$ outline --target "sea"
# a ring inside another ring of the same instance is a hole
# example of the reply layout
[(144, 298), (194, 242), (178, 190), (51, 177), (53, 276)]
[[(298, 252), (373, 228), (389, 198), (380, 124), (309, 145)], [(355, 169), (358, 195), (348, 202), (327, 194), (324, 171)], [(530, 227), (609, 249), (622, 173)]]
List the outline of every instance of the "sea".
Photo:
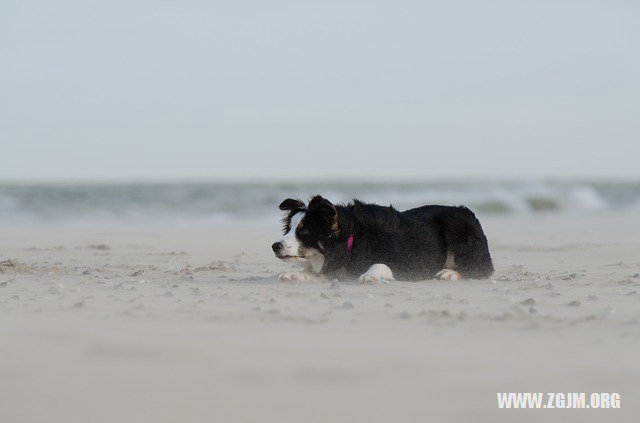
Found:
[(8, 183), (0, 184), (0, 221), (5, 222), (68, 221), (126, 221), (130, 222), (202, 220), (216, 222), (255, 221), (272, 221), (281, 214), (277, 207), (283, 199), (291, 197), (306, 200), (317, 193), (336, 203), (349, 203), (353, 198), (385, 205), (391, 205), (400, 210), (427, 204), (466, 205), (479, 215), (514, 214), (597, 213), (609, 211), (640, 210), (640, 182), (582, 181), (487, 181), (446, 182), (436, 181), (384, 182), (356, 182), (329, 181), (323, 182), (285, 183), (281, 182), (223, 183), (210, 182), (142, 183)]

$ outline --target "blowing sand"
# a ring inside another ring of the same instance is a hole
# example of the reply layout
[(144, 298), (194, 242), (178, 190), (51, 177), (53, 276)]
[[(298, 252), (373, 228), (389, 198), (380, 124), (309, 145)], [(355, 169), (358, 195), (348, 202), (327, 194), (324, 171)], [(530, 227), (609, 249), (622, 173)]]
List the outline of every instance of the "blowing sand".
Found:
[[(0, 228), (0, 422), (228, 422), (245, 421), (292, 422), (557, 421), (637, 421), (640, 404), (640, 215), (606, 215), (590, 216), (532, 216), (483, 218), (497, 271), (491, 280), (450, 282), (434, 281), (363, 285), (348, 281), (317, 283), (281, 283), (276, 275), (291, 268), (272, 257), (269, 245), (279, 237), (279, 224), (210, 224), (71, 224), (6, 225)], [(619, 392), (622, 408), (613, 410), (498, 410), (496, 392)]]

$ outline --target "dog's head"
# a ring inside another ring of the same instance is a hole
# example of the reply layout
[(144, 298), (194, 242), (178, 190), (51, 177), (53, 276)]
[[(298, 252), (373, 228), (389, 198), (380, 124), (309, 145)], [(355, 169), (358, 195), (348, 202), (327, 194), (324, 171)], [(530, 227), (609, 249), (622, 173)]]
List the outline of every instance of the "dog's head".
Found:
[(271, 245), (276, 256), (280, 259), (290, 261), (315, 262), (324, 257), (325, 249), (332, 239), (338, 236), (339, 231), (337, 210), (333, 204), (321, 196), (314, 196), (307, 206), (300, 200), (288, 198), (281, 203), (279, 208), (287, 213), (283, 220), (284, 237)]

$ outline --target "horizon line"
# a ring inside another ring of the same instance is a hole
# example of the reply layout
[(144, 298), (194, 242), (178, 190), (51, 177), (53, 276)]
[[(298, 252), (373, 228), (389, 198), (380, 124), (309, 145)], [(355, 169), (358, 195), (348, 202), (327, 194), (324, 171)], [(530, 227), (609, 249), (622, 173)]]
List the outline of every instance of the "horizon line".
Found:
[(456, 177), (442, 176), (440, 177), (420, 177), (410, 178), (406, 177), (392, 178), (350, 178), (346, 177), (308, 178), (293, 180), (277, 178), (187, 178), (183, 177), (169, 178), (25, 178), (15, 178), (0, 179), (0, 186), (15, 185), (147, 185), (214, 184), (239, 185), (243, 184), (254, 185), (287, 184), (363, 184), (367, 185), (376, 184), (420, 184), (451, 183), (455, 184), (470, 183), (538, 183), (542, 182), (551, 183), (640, 183), (640, 177), (622, 176), (540, 176), (504, 177), (488, 176), (480, 177), (462, 176)]

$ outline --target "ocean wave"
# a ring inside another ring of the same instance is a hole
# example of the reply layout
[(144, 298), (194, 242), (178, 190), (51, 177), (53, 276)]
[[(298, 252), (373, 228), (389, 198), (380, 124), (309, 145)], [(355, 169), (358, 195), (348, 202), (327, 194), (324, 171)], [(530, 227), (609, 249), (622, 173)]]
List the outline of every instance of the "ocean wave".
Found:
[(109, 220), (187, 219), (199, 218), (219, 221), (269, 219), (279, 214), (277, 206), (286, 197), (306, 199), (315, 194), (321, 194), (337, 203), (346, 203), (355, 198), (403, 209), (429, 204), (466, 205), (480, 214), (555, 213), (588, 212), (607, 210), (640, 209), (640, 183), (623, 183), (601, 182), (597, 183), (541, 182), (514, 183), (510, 182), (436, 183), (337, 183), (326, 182), (322, 183), (246, 183), (114, 184), (38, 185), (10, 184), (0, 185), (0, 217), (4, 220), (61, 220), (94, 219)]

